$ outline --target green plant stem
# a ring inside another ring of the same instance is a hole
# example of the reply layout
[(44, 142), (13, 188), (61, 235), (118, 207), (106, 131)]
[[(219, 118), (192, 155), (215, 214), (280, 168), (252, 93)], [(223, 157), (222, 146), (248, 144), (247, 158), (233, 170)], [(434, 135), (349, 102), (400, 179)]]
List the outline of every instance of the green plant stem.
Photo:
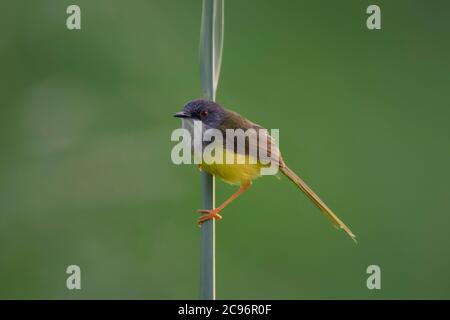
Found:
[[(203, 97), (210, 100), (215, 100), (216, 90), (220, 72), (223, 41), (223, 18), (224, 0), (203, 0), (200, 47), (200, 72)], [(215, 220), (210, 220), (203, 223), (201, 230), (201, 246), (200, 269), (200, 299), (205, 300), (215, 300)], [(213, 209), (215, 206), (215, 178), (206, 172), (202, 172), (202, 209)]]

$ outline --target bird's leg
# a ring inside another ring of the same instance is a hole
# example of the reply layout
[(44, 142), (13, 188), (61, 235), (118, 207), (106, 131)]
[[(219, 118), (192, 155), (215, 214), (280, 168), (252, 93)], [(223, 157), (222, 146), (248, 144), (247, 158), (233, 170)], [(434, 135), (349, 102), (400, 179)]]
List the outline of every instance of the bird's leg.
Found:
[(201, 225), (202, 223), (211, 219), (222, 220), (222, 216), (218, 213), (222, 210), (230, 203), (238, 197), (238, 196), (249, 188), (251, 184), (250, 182), (244, 182), (246, 183), (242, 183), (238, 191), (225, 201), (218, 207), (211, 210), (205, 210), (201, 209), (196, 211), (199, 213), (205, 214), (198, 219), (198, 224)]

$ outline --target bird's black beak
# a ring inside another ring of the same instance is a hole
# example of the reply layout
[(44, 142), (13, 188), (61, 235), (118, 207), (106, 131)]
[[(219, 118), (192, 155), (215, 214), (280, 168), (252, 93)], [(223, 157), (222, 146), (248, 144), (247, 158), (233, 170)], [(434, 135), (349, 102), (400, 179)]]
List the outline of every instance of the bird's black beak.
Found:
[(181, 111), (179, 112), (178, 112), (173, 115), (174, 117), (183, 118), (190, 118), (189, 114), (185, 113), (187, 112)]

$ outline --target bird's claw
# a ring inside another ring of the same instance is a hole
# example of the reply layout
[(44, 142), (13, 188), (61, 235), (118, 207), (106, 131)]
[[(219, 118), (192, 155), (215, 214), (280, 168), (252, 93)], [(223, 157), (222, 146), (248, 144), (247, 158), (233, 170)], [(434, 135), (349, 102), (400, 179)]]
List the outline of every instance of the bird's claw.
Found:
[(201, 227), (202, 223), (209, 220), (213, 219), (220, 220), (222, 219), (222, 216), (218, 213), (219, 211), (215, 209), (210, 210), (204, 209), (198, 209), (197, 212), (204, 215), (199, 218), (198, 221), (197, 220), (199, 226)]

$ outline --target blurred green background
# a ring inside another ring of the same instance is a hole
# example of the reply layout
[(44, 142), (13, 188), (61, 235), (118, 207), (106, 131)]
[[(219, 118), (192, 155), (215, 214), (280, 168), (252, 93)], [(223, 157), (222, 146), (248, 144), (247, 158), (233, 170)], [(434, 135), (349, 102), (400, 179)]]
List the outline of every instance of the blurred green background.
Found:
[[(359, 241), (357, 246), (342, 232), (337, 232), (307, 198), (285, 179), (267, 177), (256, 181), (250, 191), (224, 211), (224, 219), (217, 224), (217, 297), (222, 299), (385, 298), (450, 298), (450, 206), (449, 202), (450, 72), (450, 3), (446, 1), (376, 1), (382, 11), (382, 31), (369, 31), (366, 27), (366, 8), (372, 1), (225, 1), (225, 44), (217, 101), (269, 128), (280, 128), (280, 143), (286, 162), (304, 178), (355, 232)], [(201, 1), (86, 1), (28, 1), (2, 1), (0, 27), (0, 298), (128, 298), (173, 299), (198, 298), (200, 232), (195, 223), (200, 201), (200, 176), (194, 166), (175, 166), (170, 161), (171, 131), (181, 125), (171, 115), (200, 93), (198, 58)], [(82, 13), (82, 31), (66, 30), (66, 7), (73, 3), (80, 5)], [(82, 269), (82, 291), (67, 291), (65, 268), (74, 263)], [(382, 290), (369, 291), (366, 286), (366, 268), (373, 263), (381, 267)], [(221, 202), (236, 189), (218, 181), (216, 201)]]

